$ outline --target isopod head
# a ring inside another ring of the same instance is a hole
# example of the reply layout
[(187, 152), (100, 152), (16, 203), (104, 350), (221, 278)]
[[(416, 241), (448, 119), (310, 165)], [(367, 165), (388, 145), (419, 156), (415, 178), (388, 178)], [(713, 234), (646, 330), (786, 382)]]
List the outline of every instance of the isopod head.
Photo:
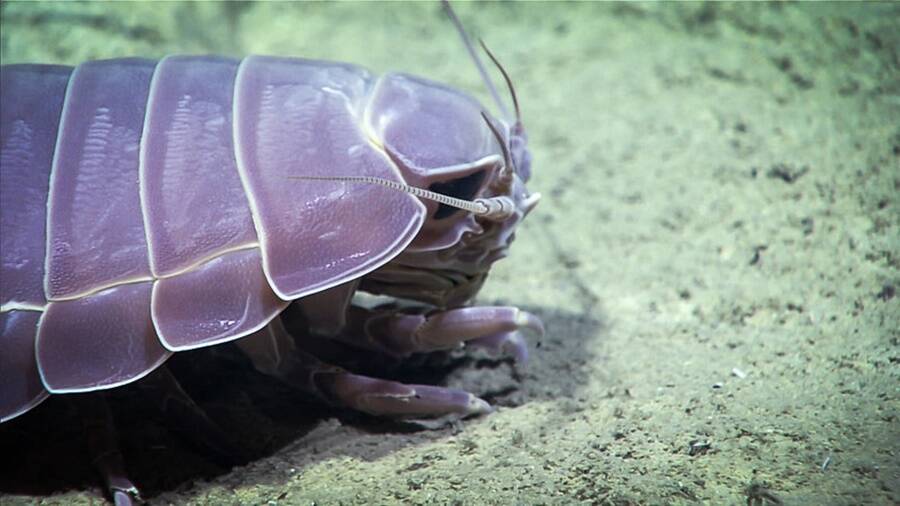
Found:
[(529, 194), (525, 184), (530, 174), (531, 157), (527, 147), (525, 134), (518, 117), (512, 123), (490, 116), (475, 99), (455, 89), (419, 78), (400, 74), (389, 74), (380, 80), (370, 109), (367, 123), (376, 139), (408, 185), (453, 198), (495, 207), (495, 212), (472, 212), (439, 202), (426, 200), (426, 219), (416, 237), (402, 254), (364, 279), (362, 289), (398, 297), (409, 298), (440, 306), (460, 305), (474, 296), (483, 282), (492, 263), (505, 256), (516, 227), (538, 202), (540, 194)]

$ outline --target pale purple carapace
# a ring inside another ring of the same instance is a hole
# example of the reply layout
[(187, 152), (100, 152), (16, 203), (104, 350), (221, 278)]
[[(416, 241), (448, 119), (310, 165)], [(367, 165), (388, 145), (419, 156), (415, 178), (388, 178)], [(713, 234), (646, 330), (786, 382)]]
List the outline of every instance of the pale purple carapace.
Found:
[[(491, 263), (504, 255), (515, 225), (538, 201), (524, 189), (526, 157), (516, 125), (482, 117), (482, 107), (466, 94), (436, 83), (400, 74), (373, 75), (358, 66), (300, 59), (252, 56), (241, 60), (207, 56), (169, 56), (160, 61), (123, 59), (88, 62), (75, 68), (28, 65), (2, 66), (0, 190), (2, 196), (0, 277), (0, 421), (28, 411), (51, 392), (91, 391), (129, 383), (149, 373), (173, 352), (229, 341), (259, 331), (292, 301), (358, 279), (367, 290), (427, 301), (442, 307), (457, 305), (477, 292)], [(509, 219), (483, 225), (471, 215), (382, 186), (335, 181), (299, 180), (295, 177), (364, 176), (424, 188), (466, 199), (506, 196), (516, 205)], [(515, 177), (495, 178), (508, 146), (521, 169)], [(446, 279), (452, 276), (466, 280), (447, 288)]]
[(48, 394), (40, 380), (34, 355), (34, 339), (39, 318), (46, 302), (43, 286), (45, 247), (46, 207), (50, 170), (65, 90), (71, 71), (68, 67), (44, 66), (19, 66), (14, 74), (0, 69), (0, 97), (19, 97), (15, 100), (0, 99), (0, 263), (0, 303), (9, 307), (0, 314), (0, 421), (28, 410), (46, 398)]

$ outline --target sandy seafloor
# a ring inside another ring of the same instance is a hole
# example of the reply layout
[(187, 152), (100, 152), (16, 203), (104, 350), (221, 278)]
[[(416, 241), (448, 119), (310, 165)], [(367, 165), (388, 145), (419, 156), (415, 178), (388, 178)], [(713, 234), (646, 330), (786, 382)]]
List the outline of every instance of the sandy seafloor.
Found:
[[(234, 385), (234, 402), (220, 400), (210, 408), (244, 438), (266, 439), (268, 430), (282, 435), (269, 454), (230, 470), (215, 467), (191, 451), (142, 441), (124, 444), (132, 476), (158, 504), (770, 504), (803, 505), (900, 504), (900, 173), (900, 3), (689, 4), (458, 4), (457, 9), (470, 32), (486, 39), (515, 79), (534, 156), (532, 188), (545, 198), (520, 229), (509, 258), (497, 264), (477, 302), (519, 305), (543, 317), (548, 335), (531, 343), (532, 363), (516, 377), (507, 361), (465, 360), (433, 380), (480, 394), (499, 406), (495, 413), (439, 430), (421, 431), (333, 410), (318, 411), (311, 419), (253, 407)], [(449, 83), (487, 98), (457, 36), (435, 3), (339, 4), (32, 4), (4, 2), (2, 9), (2, 62), (76, 63), (84, 59), (133, 55), (159, 57), (168, 53), (277, 54), (350, 61), (378, 71), (401, 70)], [(3, 504), (96, 504), (103, 496), (88, 463), (46, 457), (54, 447), (78, 447), (71, 417), (54, 399), (4, 430), (18, 437), (37, 425), (43, 447), (3, 451)]]

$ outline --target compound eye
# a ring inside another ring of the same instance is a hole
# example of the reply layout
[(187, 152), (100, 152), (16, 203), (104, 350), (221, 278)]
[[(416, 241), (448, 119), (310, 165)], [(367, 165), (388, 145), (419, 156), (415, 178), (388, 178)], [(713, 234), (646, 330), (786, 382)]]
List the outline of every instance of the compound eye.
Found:
[[(486, 171), (480, 170), (466, 176), (443, 182), (433, 183), (427, 188), (431, 191), (445, 195), (469, 201), (473, 200), (479, 191), (485, 178)], [(439, 220), (446, 219), (461, 210), (444, 204), (439, 205), (433, 216), (433, 219)]]

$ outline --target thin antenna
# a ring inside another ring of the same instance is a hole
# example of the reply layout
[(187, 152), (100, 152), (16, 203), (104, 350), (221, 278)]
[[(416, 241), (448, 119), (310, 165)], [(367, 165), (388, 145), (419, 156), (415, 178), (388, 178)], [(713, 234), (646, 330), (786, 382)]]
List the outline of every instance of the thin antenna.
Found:
[(455, 26), (466, 48), (474, 62), (485, 84), (501, 112), (504, 118), (508, 118), (510, 113), (501, 100), (498, 93), (485, 68), (477, 54), (463, 26), (450, 5), (449, 0), (442, 0), (442, 3), (448, 15)]
[(482, 116), (495, 137), (502, 151), (504, 159), (504, 166), (501, 172), (501, 174), (506, 181), (507, 182), (511, 181), (512, 173), (513, 172), (512, 161), (508, 148), (503, 138), (498, 130), (493, 125), (484, 111), (480, 111)]
[(521, 123), (521, 116), (518, 102), (516, 94), (511, 80), (504, 68), (493, 54), (488, 48), (483, 40), (479, 38), (479, 41), (482, 47), (499, 70), (506, 82), (514, 105), (515, 113), (517, 122)]
[(480, 198), (470, 201), (449, 196), (390, 180), (372, 176), (288, 176), (288, 179), (346, 182), (350, 182), (381, 185), (396, 190), (408, 193), (418, 197), (434, 201), (484, 217), (493, 221), (502, 221), (511, 216), (515, 211), (515, 207), (512, 201), (507, 197), (500, 196), (486, 199)]

